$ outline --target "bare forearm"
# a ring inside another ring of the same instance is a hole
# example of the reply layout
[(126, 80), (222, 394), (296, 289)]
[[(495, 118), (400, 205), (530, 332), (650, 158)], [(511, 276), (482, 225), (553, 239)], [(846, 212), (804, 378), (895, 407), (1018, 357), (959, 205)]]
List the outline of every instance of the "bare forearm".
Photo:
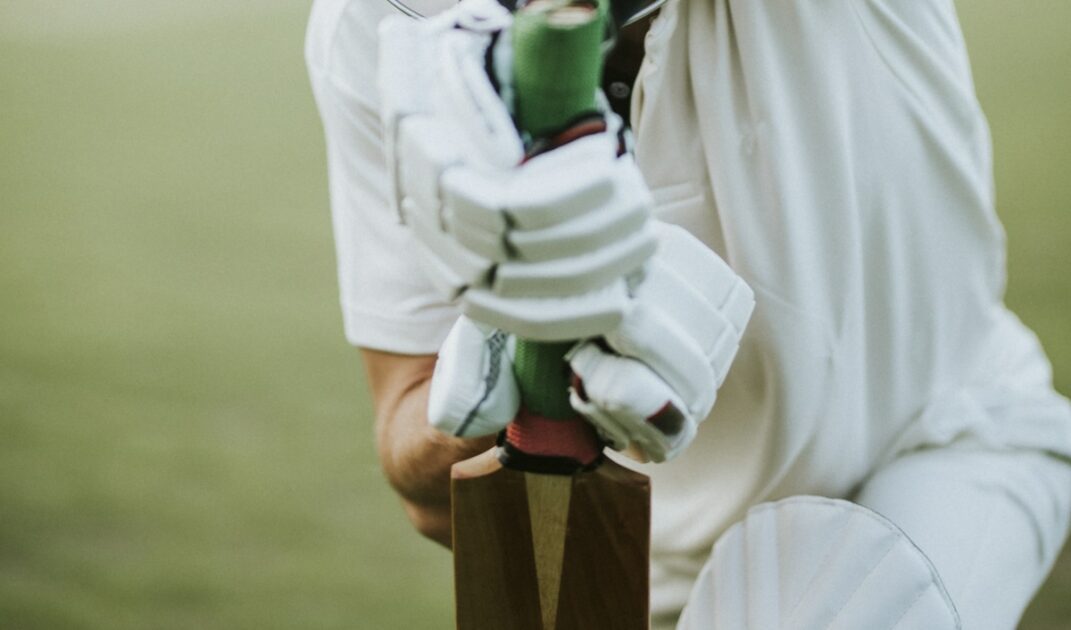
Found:
[(449, 477), (452, 464), (484, 451), (491, 446), (491, 440), (463, 440), (442, 434), (428, 425), (426, 411), (434, 358), (405, 357), (364, 350), (365, 362), (376, 405), (376, 436), (378, 453), (385, 476), (402, 499), (408, 516), (416, 529), (429, 538), (446, 546), (450, 546), (450, 516)]
[(442, 434), (427, 423), (426, 410), (430, 381), (424, 381), (400, 399), (395, 407), (377, 413), (376, 431), (378, 448), (383, 468), (392, 486), (408, 502), (429, 506), (449, 504), (449, 472), (452, 464), (484, 450), (489, 446), (486, 441), (463, 440)]

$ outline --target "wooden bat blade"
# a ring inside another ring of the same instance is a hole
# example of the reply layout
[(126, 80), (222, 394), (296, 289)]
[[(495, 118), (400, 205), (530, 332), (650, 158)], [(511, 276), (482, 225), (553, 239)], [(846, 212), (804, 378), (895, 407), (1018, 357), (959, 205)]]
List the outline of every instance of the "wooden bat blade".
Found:
[(608, 460), (593, 471), (567, 476), (523, 472), (503, 467), (492, 451), (455, 465), (452, 470), (453, 543), (458, 630), (508, 629), (513, 630), (647, 630), (649, 622), (648, 582), (649, 574), (650, 487), (648, 478)]

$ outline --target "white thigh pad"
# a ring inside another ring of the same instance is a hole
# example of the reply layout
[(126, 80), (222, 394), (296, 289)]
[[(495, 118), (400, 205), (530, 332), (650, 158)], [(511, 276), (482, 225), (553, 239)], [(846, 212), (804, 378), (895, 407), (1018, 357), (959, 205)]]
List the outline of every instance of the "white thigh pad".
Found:
[(960, 628), (960, 619), (933, 565), (902, 531), (880, 515), (850, 502), (816, 497), (794, 497), (774, 503), (762, 504), (751, 509), (744, 520), (731, 527), (717, 542), (694, 587), (678, 625), (677, 630), (857, 630), (875, 628), (902, 630), (951, 630)]

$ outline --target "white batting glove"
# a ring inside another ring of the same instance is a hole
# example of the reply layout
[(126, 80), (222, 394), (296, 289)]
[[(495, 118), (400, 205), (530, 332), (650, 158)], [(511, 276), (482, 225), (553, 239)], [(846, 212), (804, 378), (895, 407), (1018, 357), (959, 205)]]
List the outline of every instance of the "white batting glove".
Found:
[(523, 146), (509, 113), (487, 75), (484, 62), (495, 33), (505, 39), (511, 16), (492, 0), (467, 0), (433, 20), (419, 22), (403, 18), (385, 21), (381, 29), (381, 93), (389, 162), (401, 215), (423, 246), (418, 253), (429, 275), (447, 299), (456, 299), (470, 318), (531, 340), (571, 340), (604, 333), (620, 325), (629, 301), (627, 276), (637, 273), (657, 248), (650, 217), (653, 202), (632, 157), (619, 154), (619, 119), (610, 118), (607, 131), (585, 137), (523, 163)]
[(637, 289), (621, 325), (600, 339), (583, 341), (566, 356), (575, 375), (570, 404), (595, 425), (604, 439), (615, 449), (637, 447), (648, 459), (658, 462), (676, 457), (694, 438), (698, 424), (708, 416), (739, 347), (743, 333), (754, 307), (754, 294), (745, 282), (717, 255), (689, 233), (676, 225), (661, 224), (659, 252), (647, 267), (647, 275)]
[[(717, 255), (677, 225), (658, 224), (660, 245), (656, 256), (647, 264), (645, 277), (630, 297), (621, 324), (603, 337), (580, 342), (566, 355), (575, 377), (569, 400), (576, 411), (588, 418), (611, 447), (621, 450), (632, 445), (648, 460), (663, 461), (677, 456), (694, 438), (697, 425), (712, 411), (718, 389), (726, 376), (755, 303), (751, 289)], [(510, 366), (510, 340), (500, 332), (480, 327), (464, 317), (459, 320), (441, 349), (432, 384), (429, 418), (436, 427), (454, 435), (472, 437), (494, 433), (506, 426), (516, 415), (520, 402)]]
[(455, 324), (441, 347), (432, 380), (428, 408), (429, 422), (442, 432), (459, 437), (478, 437), (497, 433), (516, 417), (520, 404), (520, 394), (512, 369), (515, 340), (511, 335), (476, 323), (462, 315)]

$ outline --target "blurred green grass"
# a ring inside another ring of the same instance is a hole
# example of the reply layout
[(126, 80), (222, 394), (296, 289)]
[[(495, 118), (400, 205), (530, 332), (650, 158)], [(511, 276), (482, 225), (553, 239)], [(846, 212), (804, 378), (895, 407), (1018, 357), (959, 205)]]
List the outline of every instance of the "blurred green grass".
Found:
[[(127, 0), (96, 0), (69, 14), (57, 0), (18, 0), (0, 7), (0, 442), (0, 628), (450, 628), (449, 556), (411, 533), (375, 463), (369, 406), (355, 352), (343, 343), (338, 315), (321, 133), (300, 58), (307, 4), (197, 1), (155, 5)], [(1029, 5), (977, 0), (959, 7), (975, 64), (979, 94), (994, 129), (999, 207), (1009, 233), (1010, 303), (1039, 334), (1055, 362), (1058, 388), (1071, 392), (1070, 278), (1071, 192), (1071, 74), (1071, 5), (1064, 0), (1037, 0)], [(1039, 630), (1071, 627), (1071, 556), (1066, 554), (1021, 627)]]

